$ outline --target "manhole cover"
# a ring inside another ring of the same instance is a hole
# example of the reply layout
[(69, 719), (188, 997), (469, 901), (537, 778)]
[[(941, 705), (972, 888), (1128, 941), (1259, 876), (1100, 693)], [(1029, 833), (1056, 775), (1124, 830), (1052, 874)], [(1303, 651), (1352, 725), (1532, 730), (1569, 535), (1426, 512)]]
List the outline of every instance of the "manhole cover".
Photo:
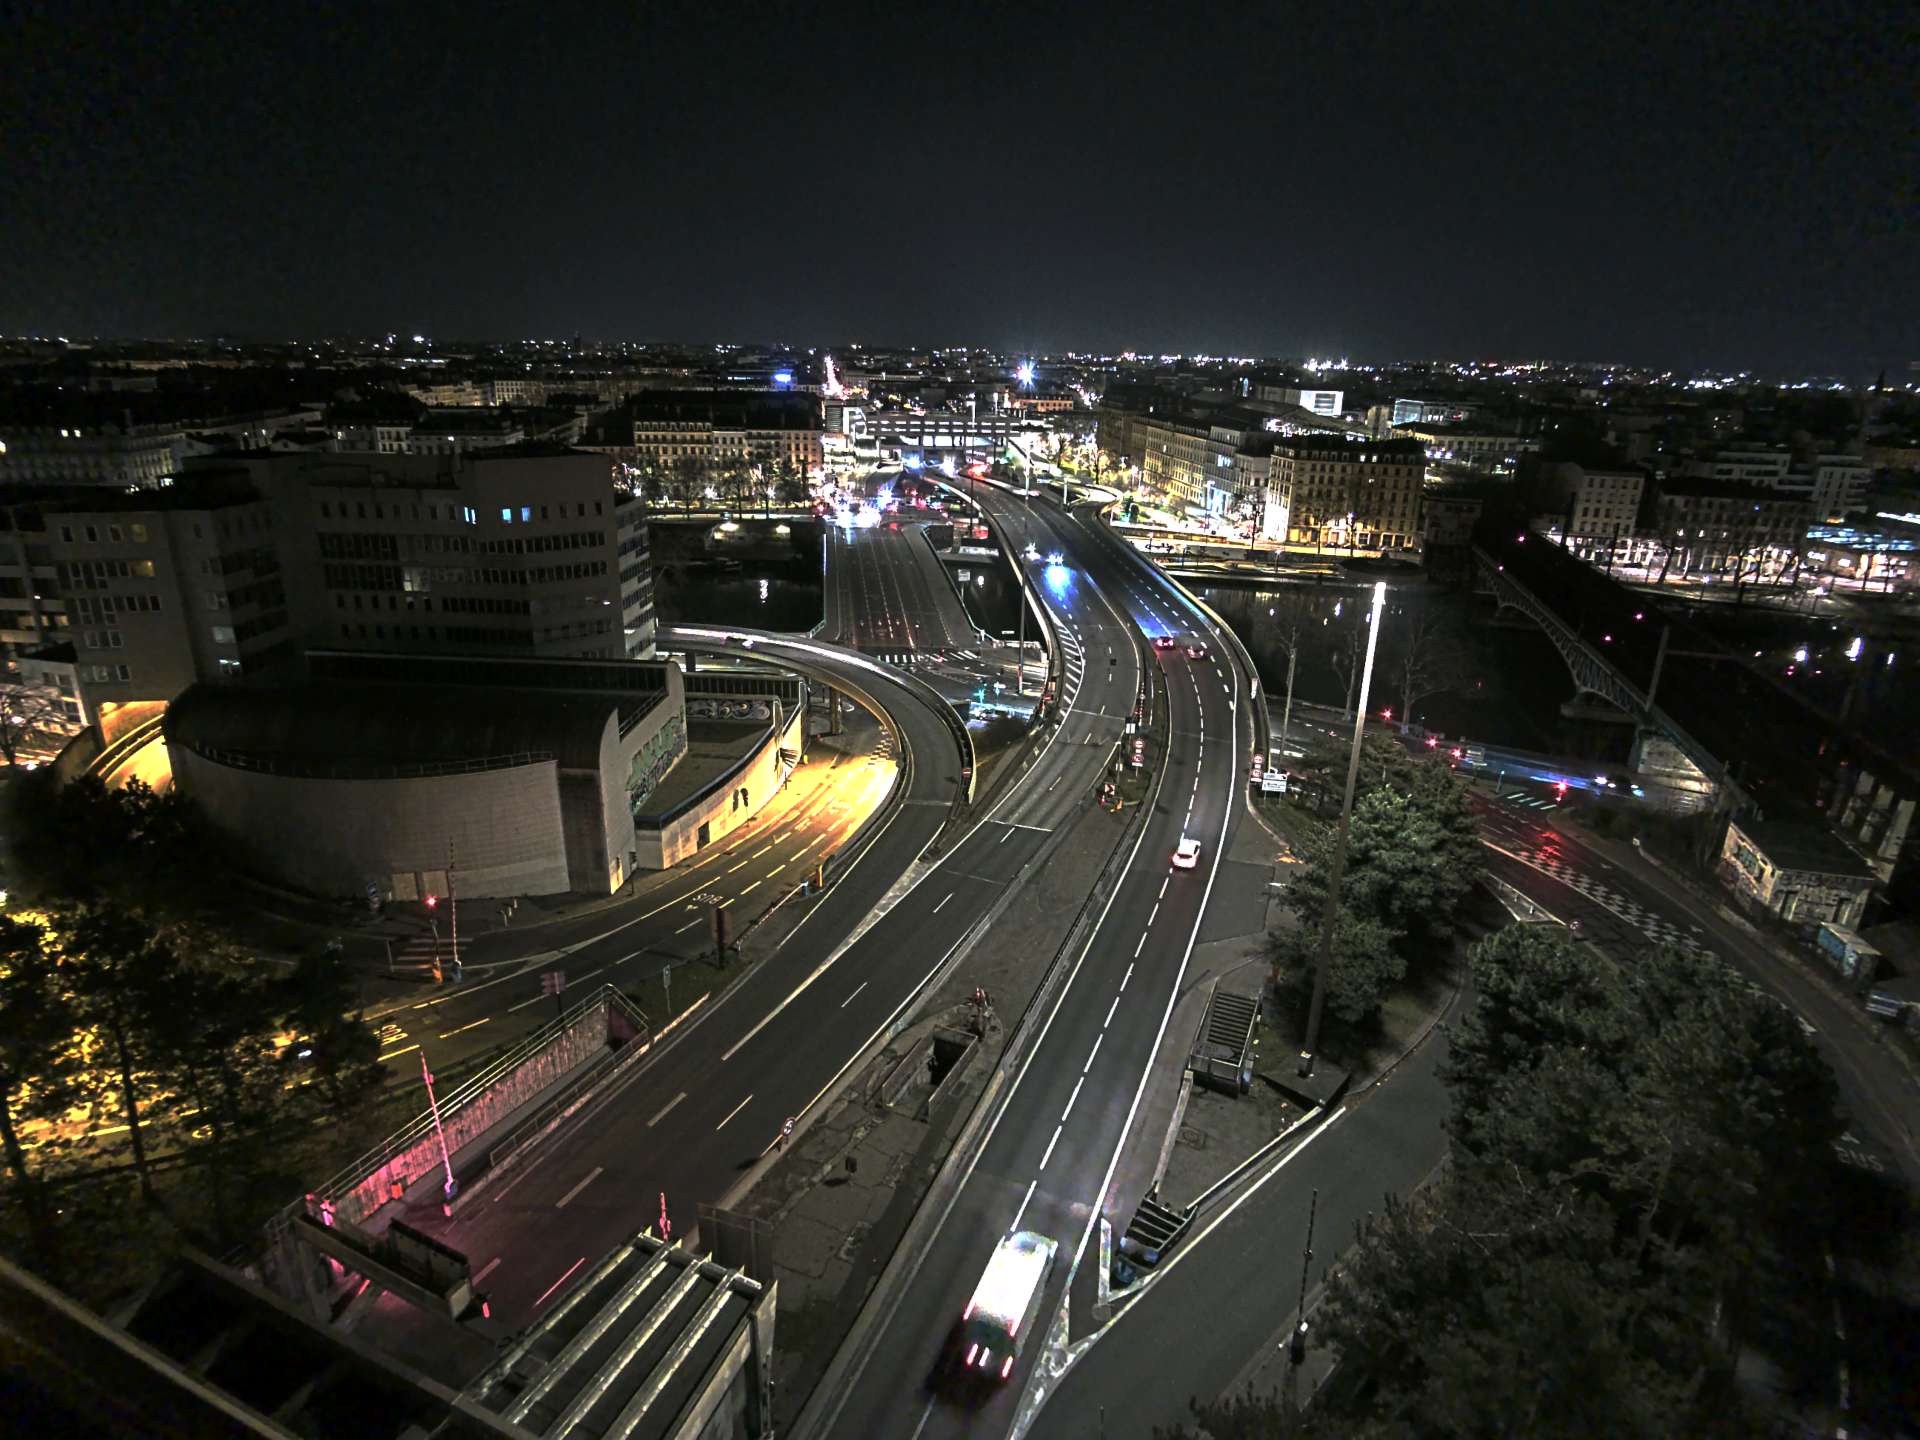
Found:
[(1196, 1149), (1205, 1149), (1209, 1140), (1207, 1132), (1190, 1126), (1183, 1126), (1179, 1132), (1178, 1143)]

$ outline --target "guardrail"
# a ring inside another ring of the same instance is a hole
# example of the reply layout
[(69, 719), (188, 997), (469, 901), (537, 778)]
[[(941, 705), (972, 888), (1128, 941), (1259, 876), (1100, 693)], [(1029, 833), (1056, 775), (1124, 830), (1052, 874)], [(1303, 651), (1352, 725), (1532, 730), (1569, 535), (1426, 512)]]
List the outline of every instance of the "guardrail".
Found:
[[(581, 1002), (545, 1024), (493, 1060), (438, 1101), (440, 1123), (463, 1110), (501, 1079), (570, 1031), (596, 1006), (616, 1008), (644, 1029), (647, 1018), (615, 987), (605, 984)], [(435, 1128), (433, 1112), (426, 1110), (313, 1188), (310, 1193), (324, 1197), (345, 1195), (369, 1176), (422, 1140)], [(290, 1214), (304, 1205), (304, 1199), (286, 1207), (282, 1214)]]
[(1248, 680), (1256, 748), (1262, 757), (1271, 753), (1271, 725), (1260, 691), (1259, 673), (1250, 651), (1227, 621), (1177, 579), (1142, 554), (1118, 532), (1107, 516), (1108, 506), (1101, 506), (1095, 511), (1098, 522), (1123, 550), (1133, 564), (1175, 589), (1212, 624), (1223, 643), (1234, 652), (1237, 662)]

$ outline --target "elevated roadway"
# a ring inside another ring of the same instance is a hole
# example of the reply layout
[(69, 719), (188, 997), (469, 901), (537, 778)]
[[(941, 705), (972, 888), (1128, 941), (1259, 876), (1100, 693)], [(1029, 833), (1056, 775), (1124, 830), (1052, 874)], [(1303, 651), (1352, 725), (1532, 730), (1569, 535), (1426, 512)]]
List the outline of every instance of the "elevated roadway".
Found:
[(953, 712), (928, 708), (919, 682), (852, 652), (794, 637), (686, 626), (661, 632), (661, 645), (724, 650), (802, 669), (828, 664), (837, 687), (871, 695), (885, 713), (899, 717), (908, 788), (855, 869), (840, 879), (777, 952), (679, 1030), (589, 1122), (551, 1143), (536, 1161), (449, 1221), (433, 1212), (409, 1218), (469, 1256), (499, 1322), (514, 1329), (538, 1313), (581, 1267), (659, 1213), (662, 1193), (676, 1235), (690, 1233), (701, 1202), (722, 1201), (765, 1157), (788, 1117), (800, 1117), (889, 1035), (986, 930), (985, 921), (1036, 866), (1062, 820), (1087, 801), (1120, 733), (1140, 676), (1135, 651), (1119, 615), (1089, 586), (1067, 584), (1054, 598), (1062, 646), (1079, 655), (1117, 653), (1096, 686), (1077, 663), (1061, 688), (1062, 712), (1018, 784), (968, 805), (965, 761), (952, 736)]
[[(1045, 1392), (1034, 1367), (1089, 1322), (1098, 1219), (1123, 1223), (1145, 1185), (1152, 1159), (1129, 1145), (1222, 857), (1239, 814), (1244, 758), (1251, 746), (1249, 686), (1225, 637), (1199, 608), (1087, 514), (1066, 514), (1047, 501), (983, 491), (981, 505), (1015, 544), (1063, 550), (1069, 565), (1041, 572), (1040, 593), (1050, 608), (1065, 607), (1082, 639), (1087, 664), (1099, 669), (1109, 638), (1173, 636), (1182, 648), (1149, 652), (1162, 669), (1169, 728), (1166, 758), (1121, 878), (1083, 944), (1062, 957), (1067, 971), (1022, 1049), (1009, 1048), (989, 1119), (957, 1161), (957, 1183), (936, 1196), (922, 1248), (899, 1259), (801, 1421), (803, 1433), (917, 1436), (1009, 1433), (1023, 1391)], [(957, 1322), (997, 1237), (1014, 1229), (1038, 1230), (1061, 1246), (1040, 1312), (1048, 1334), (1034, 1334), (1008, 1384), (982, 1398), (956, 1396), (944, 1383)], [(1086, 603), (1066, 603), (1089, 589), (1120, 614), (1089, 643)], [(1192, 871), (1173, 870), (1168, 859), (1183, 834), (1202, 840), (1202, 863)], [(1207, 646), (1204, 656), (1189, 658), (1186, 642)]]

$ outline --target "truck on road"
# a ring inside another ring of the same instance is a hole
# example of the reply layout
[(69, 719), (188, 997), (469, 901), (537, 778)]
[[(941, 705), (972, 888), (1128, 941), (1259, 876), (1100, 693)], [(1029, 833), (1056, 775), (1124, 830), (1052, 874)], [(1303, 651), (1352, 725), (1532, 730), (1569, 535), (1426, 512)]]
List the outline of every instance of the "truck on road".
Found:
[(1031, 1231), (1015, 1231), (1001, 1238), (964, 1312), (962, 1342), (966, 1345), (964, 1366), (969, 1373), (982, 1373), (1002, 1381), (1009, 1377), (1034, 1323), (1057, 1251), (1057, 1242)]

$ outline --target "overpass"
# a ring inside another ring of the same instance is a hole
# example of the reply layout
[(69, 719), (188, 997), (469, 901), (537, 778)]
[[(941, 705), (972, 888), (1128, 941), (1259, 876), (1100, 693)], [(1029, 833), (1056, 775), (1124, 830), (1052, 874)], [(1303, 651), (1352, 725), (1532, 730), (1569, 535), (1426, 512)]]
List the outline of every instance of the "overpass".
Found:
[[(1498, 613), (1517, 613), (1544, 632), (1567, 666), (1577, 692), (1567, 711), (1620, 719), (1637, 726), (1631, 767), (1664, 792), (1664, 802), (1674, 809), (1693, 810), (1716, 795), (1731, 808), (1743, 808), (1749, 799), (1733, 780), (1724, 761), (1657, 702), (1667, 651), (1667, 628), (1651, 619), (1644, 603), (1569, 557), (1557, 556), (1536, 536), (1530, 546), (1522, 536), (1501, 556), (1476, 544), (1473, 553), (1479, 586), (1495, 598)], [(1597, 586), (1580, 584), (1574, 568), (1618, 594), (1603, 595)], [(1558, 609), (1542, 592), (1558, 595)], [(1561, 609), (1570, 609), (1577, 618), (1569, 622)]]

